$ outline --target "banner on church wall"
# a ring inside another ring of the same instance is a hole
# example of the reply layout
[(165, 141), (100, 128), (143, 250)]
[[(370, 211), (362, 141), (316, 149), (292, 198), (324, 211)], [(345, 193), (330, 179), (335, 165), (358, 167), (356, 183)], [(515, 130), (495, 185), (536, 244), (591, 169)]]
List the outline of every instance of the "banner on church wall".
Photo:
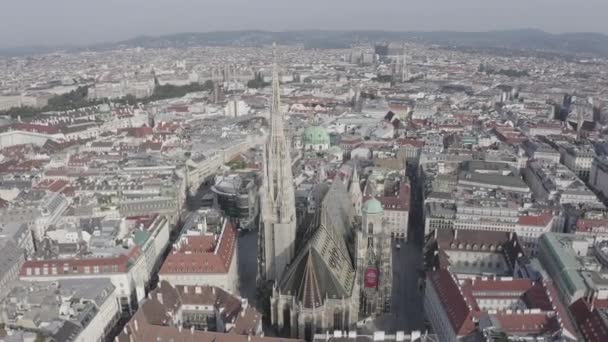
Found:
[(376, 288), (378, 284), (378, 272), (377, 268), (375, 268), (369, 267), (365, 272), (364, 281), (366, 289), (367, 288)]

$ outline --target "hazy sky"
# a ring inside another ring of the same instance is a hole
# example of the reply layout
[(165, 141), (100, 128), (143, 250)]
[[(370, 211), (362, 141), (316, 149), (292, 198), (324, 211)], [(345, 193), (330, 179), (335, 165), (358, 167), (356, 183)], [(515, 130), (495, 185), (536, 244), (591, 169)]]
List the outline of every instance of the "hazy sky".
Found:
[(151, 35), (180, 32), (249, 29), (282, 30), (309, 29), (374, 29), (397, 30), (456, 30), (479, 31), (519, 28), (538, 28), (552, 32), (597, 32), (608, 33), (608, 0), (0, 0), (0, 47), (26, 46), (30, 45), (83, 44), (126, 39), (142, 34)]

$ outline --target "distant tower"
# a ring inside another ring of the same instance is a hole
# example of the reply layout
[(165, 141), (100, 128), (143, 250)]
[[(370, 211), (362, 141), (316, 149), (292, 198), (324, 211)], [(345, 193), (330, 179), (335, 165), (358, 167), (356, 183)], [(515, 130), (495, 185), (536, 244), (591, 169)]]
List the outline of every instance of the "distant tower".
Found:
[(222, 78), (223, 80), (222, 71), (216, 68), (215, 67), (212, 71), (213, 91), (213, 103), (215, 104), (219, 103), (224, 100), (223, 99), (223, 85)]
[(577, 108), (577, 141), (580, 141), (581, 139), (582, 128), (584, 123), (584, 115), (583, 111), (579, 108)]
[(278, 67), (274, 56), (272, 87), (272, 100), (270, 116), (271, 129), (264, 150), (263, 173), (264, 177), (260, 195), (261, 207), (260, 251), (259, 256), (260, 274), (260, 280), (270, 281), (279, 279), (286, 267), (293, 260), (296, 234), (296, 217), (294, 192), (289, 145), (284, 133), (283, 113), (281, 112)]
[(355, 113), (360, 113), (362, 110), (363, 100), (361, 96), (361, 87), (358, 83), (355, 87), (354, 91), (353, 104), (353, 109)]
[(324, 163), (321, 163), (320, 168), (319, 166), (318, 177), (318, 182), (321, 183), (325, 181), (326, 179), (327, 174), (326, 172)]
[(404, 82), (408, 80), (409, 78), (409, 72), (407, 62), (407, 58), (405, 44), (403, 44), (402, 60), (401, 67), (401, 81)]
[(357, 170), (357, 166), (355, 165), (349, 188), (349, 195), (350, 195), (354, 210), (354, 215), (360, 217), (362, 214), (361, 210), (362, 206), (362, 201), (363, 197), (360, 186), (360, 182)]

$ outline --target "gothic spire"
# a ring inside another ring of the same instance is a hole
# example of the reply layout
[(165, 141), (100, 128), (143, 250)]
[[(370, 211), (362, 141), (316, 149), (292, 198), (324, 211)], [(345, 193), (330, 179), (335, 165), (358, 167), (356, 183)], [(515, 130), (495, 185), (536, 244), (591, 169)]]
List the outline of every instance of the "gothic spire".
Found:
[(277, 280), (293, 257), (294, 251), (296, 224), (295, 203), (289, 146), (284, 130), (283, 115), (281, 111), (279, 76), (276, 49), (277, 45), (273, 44), (272, 89), (272, 97), (270, 107), (270, 133), (264, 149), (264, 182), (261, 195), (261, 206), (263, 231), (261, 235), (262, 263), (264, 268), (261, 272), (262, 278), (269, 280)]
[(276, 43), (273, 43), (273, 59), (272, 82), (272, 96), (271, 115), (275, 115), (280, 113), (280, 90), (279, 77), (276, 52)]

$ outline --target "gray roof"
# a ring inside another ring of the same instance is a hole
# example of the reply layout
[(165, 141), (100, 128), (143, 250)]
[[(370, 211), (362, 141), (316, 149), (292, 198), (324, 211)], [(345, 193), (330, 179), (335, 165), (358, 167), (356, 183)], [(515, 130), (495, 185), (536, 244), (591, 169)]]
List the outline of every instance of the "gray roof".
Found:
[(16, 264), (23, 260), (24, 260), (24, 252), (22, 249), (18, 248), (14, 241), (7, 239), (0, 239), (0, 248), (2, 251), (2, 258), (0, 258), (0, 276), (8, 274), (9, 270)]
[(279, 288), (282, 294), (293, 295), (304, 307), (311, 308), (321, 306), (327, 298), (334, 299), (347, 298), (351, 296), (355, 280), (355, 271), (352, 256), (352, 211), (352, 205), (345, 186), (341, 181), (335, 180), (324, 198), (316, 220), (311, 228), (315, 229), (310, 238), (303, 246), (279, 283)]

